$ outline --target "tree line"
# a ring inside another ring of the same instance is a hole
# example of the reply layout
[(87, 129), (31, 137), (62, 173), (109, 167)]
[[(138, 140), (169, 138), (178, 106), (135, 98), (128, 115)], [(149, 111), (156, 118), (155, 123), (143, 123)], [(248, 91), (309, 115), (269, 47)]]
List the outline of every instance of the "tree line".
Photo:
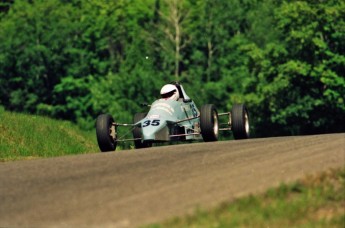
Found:
[(119, 0), (115, 1), (97, 0), (47, 0), (4, 0), (0, 4), (0, 105), (11, 111), (39, 114), (72, 121), (85, 129), (91, 129), (98, 114), (111, 112), (118, 122), (130, 122), (134, 113), (142, 111), (141, 103), (149, 103), (158, 98), (161, 86), (172, 81), (181, 81), (189, 96), (200, 106), (207, 103), (214, 103), (220, 111), (229, 111), (234, 103), (245, 103), (249, 110), (253, 132), (256, 137), (325, 133), (334, 132), (344, 132), (345, 56), (345, 2), (341, 0), (186, 0)]

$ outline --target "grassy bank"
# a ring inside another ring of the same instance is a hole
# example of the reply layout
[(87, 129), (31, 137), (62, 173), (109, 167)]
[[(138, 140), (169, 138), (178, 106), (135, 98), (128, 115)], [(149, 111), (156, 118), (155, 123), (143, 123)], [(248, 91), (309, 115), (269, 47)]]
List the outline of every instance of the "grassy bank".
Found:
[(206, 211), (199, 211), (191, 216), (180, 218), (176, 218), (161, 224), (155, 224), (147, 227), (153, 228), (166, 227), (174, 227), (178, 228), (185, 227), (203, 227), (207, 228), (216, 227), (222, 228), (233, 227), (313, 227), (337, 227), (341, 228), (345, 227), (345, 169), (340, 170), (331, 170), (316, 176), (309, 176), (302, 180), (290, 185), (282, 185), (278, 188), (269, 190), (265, 193), (257, 196), (250, 196), (238, 199), (230, 203), (225, 203), (214, 210)]
[(61, 121), (55, 120), (45, 117), (7, 112), (0, 106), (0, 161), (4, 161), (35, 158), (40, 157), (49, 157), (73, 154), (90, 153), (99, 151), (95, 137), (95, 133), (82, 131), (76, 126), (66, 121)]

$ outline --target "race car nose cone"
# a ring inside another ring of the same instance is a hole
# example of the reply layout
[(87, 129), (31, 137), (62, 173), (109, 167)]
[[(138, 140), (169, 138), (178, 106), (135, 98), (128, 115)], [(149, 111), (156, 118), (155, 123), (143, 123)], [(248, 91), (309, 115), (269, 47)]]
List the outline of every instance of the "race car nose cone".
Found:
[(142, 137), (144, 141), (154, 140), (165, 141), (169, 140), (169, 136), (168, 132), (167, 123), (164, 121), (158, 121), (157, 119), (157, 121), (150, 125), (142, 125)]
[(144, 141), (153, 140), (155, 140), (155, 129), (154, 129), (151, 127), (147, 127), (143, 128), (142, 134), (143, 138)]

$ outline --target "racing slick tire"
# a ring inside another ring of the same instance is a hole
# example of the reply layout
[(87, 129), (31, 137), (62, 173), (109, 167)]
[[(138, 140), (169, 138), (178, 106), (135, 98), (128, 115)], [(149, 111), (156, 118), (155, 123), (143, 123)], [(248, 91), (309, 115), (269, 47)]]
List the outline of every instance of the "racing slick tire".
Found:
[(232, 108), (231, 114), (232, 130), (235, 139), (246, 139), (250, 137), (249, 121), (249, 117), (247, 109), (244, 104), (235, 104)]
[(114, 120), (112, 116), (108, 114), (102, 114), (97, 117), (96, 124), (96, 131), (97, 141), (101, 152), (115, 151), (117, 144), (116, 138), (117, 140), (117, 135), (116, 128), (113, 124)]
[(216, 109), (214, 105), (212, 104), (207, 104), (201, 107), (200, 116), (200, 122), (201, 134), (205, 142), (217, 141), (218, 139), (219, 128), (218, 123), (218, 114)]
[[(134, 127), (133, 131), (134, 145), (136, 149), (145, 148), (153, 147), (151, 142), (142, 142), (141, 139), (142, 135), (141, 128), (136, 126), (137, 127)], [(136, 113), (133, 118), (133, 123), (136, 123), (141, 120), (145, 118), (146, 117), (146, 113)]]

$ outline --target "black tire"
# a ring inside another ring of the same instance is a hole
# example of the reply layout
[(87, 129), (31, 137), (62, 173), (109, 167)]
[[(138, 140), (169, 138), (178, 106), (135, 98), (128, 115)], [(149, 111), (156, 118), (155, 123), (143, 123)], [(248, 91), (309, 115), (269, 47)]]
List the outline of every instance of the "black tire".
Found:
[(117, 127), (113, 126), (114, 120), (112, 116), (108, 114), (102, 114), (97, 117), (96, 124), (96, 131), (97, 141), (101, 152), (115, 151), (117, 144), (117, 140), (116, 142), (117, 136), (116, 128)]
[(249, 122), (249, 117), (248, 112), (244, 104), (235, 104), (232, 108), (231, 114), (232, 130), (235, 139), (247, 139), (250, 137)]
[[(141, 128), (139, 127), (134, 127), (133, 132), (133, 138), (137, 140), (134, 140), (134, 145), (136, 149), (152, 147), (152, 143), (150, 142), (142, 142), (140, 138), (142, 137), (141, 132)], [(136, 123), (141, 120), (145, 118), (146, 117), (146, 113), (136, 113), (133, 118), (133, 123)]]
[(204, 141), (206, 142), (217, 141), (218, 139), (218, 133), (219, 129), (218, 122), (218, 114), (216, 109), (214, 105), (212, 104), (207, 104), (201, 107), (200, 116), (200, 123), (201, 133)]

